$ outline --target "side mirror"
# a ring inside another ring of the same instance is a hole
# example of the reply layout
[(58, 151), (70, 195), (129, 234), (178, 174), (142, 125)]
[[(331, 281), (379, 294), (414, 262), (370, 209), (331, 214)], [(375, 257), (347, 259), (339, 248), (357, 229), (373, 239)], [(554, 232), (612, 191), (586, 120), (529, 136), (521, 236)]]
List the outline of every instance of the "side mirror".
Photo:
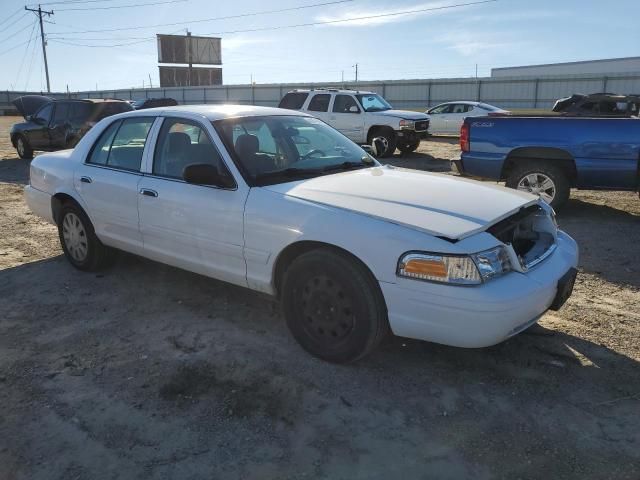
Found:
[(358, 107), (354, 105), (350, 106), (352, 107), (349, 107), (349, 113), (359, 113), (360, 111)]
[(219, 173), (217, 168), (213, 165), (209, 164), (190, 164), (185, 167), (183, 171), (183, 178), (186, 182), (191, 184), (215, 186), (225, 188), (230, 188), (234, 186), (232, 179)]
[(39, 125), (43, 125), (45, 123), (44, 119), (35, 116), (31, 116), (30, 119), (30, 120)]

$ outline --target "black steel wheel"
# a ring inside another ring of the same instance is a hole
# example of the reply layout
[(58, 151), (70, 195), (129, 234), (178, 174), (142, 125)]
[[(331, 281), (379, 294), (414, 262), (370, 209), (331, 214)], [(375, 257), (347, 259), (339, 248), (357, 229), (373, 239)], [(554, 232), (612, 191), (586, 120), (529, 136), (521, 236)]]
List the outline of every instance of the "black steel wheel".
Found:
[(331, 362), (342, 363), (352, 362), (368, 354), (377, 346), (388, 331), (386, 307), (378, 283), (366, 267), (345, 254), (326, 249), (318, 249), (306, 253), (296, 258), (286, 271), (282, 284), (281, 300), (287, 324), (294, 337), (305, 350), (318, 357)]

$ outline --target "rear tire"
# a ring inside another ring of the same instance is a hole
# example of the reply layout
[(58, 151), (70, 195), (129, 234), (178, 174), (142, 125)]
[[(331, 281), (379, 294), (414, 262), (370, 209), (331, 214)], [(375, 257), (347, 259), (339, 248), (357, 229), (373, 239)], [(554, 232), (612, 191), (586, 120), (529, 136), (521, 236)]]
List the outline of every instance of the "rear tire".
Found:
[(568, 201), (570, 194), (570, 183), (565, 171), (561, 168), (549, 161), (541, 160), (524, 160), (516, 163), (508, 175), (506, 181), (507, 187), (529, 192), (538, 195), (556, 210), (558, 210)]
[(378, 154), (378, 157), (391, 157), (394, 153), (396, 149), (397, 143), (397, 137), (394, 131), (390, 128), (379, 128), (374, 130), (369, 134), (368, 143), (372, 144), (374, 138), (379, 137), (381, 138), (386, 147), (384, 152), (382, 154)]
[(292, 335), (307, 352), (326, 361), (337, 363), (353, 362), (367, 355), (377, 346), (389, 331), (386, 306), (377, 281), (365, 267), (345, 254), (325, 249), (318, 249), (303, 254), (294, 260), (284, 274), (281, 299), (285, 318)]
[(16, 149), (18, 156), (22, 159), (33, 159), (33, 150), (30, 146), (26, 138), (22, 135), (18, 135), (16, 138)]
[(58, 217), (58, 229), (61, 246), (68, 261), (76, 268), (83, 271), (96, 271), (102, 269), (110, 263), (113, 257), (113, 250), (101, 243), (95, 234), (93, 226), (88, 217), (82, 209), (72, 203), (66, 203), (62, 207)]

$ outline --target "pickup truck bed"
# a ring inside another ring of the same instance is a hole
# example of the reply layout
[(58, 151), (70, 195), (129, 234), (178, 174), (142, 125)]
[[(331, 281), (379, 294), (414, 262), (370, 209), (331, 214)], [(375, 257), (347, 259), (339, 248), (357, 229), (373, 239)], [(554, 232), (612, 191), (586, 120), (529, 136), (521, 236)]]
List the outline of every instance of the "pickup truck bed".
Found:
[(497, 180), (506, 180), (507, 186), (540, 194), (557, 209), (568, 199), (570, 188), (638, 191), (639, 179), (640, 141), (640, 119), (636, 118), (521, 117), (477, 117), (466, 119), (461, 131), (462, 158), (454, 162), (461, 174)]

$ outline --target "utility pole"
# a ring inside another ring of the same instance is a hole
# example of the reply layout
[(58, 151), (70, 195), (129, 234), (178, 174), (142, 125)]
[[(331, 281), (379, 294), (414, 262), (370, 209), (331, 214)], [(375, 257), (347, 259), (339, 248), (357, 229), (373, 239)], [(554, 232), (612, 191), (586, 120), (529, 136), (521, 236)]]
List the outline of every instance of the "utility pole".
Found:
[(187, 33), (188, 49), (189, 70), (188, 73), (188, 85), (192, 87), (192, 70), (193, 56), (192, 45), (191, 32), (187, 29), (186, 35)]
[(357, 63), (354, 65), (355, 69), (355, 82), (358, 82), (358, 63)]
[(149, 84), (150, 88), (153, 88), (151, 77), (150, 73), (148, 74), (149, 78)]
[(43, 15), (51, 16), (55, 12), (51, 11), (42, 11), (40, 4), (37, 10), (29, 8), (25, 6), (25, 10), (30, 11), (37, 13), (39, 19), (39, 23), (41, 35), (41, 39), (42, 47), (45, 69), (47, 85), (47, 92), (50, 93), (51, 91), (50, 87), (50, 83), (46, 50), (46, 42), (44, 34), (43, 25)]

